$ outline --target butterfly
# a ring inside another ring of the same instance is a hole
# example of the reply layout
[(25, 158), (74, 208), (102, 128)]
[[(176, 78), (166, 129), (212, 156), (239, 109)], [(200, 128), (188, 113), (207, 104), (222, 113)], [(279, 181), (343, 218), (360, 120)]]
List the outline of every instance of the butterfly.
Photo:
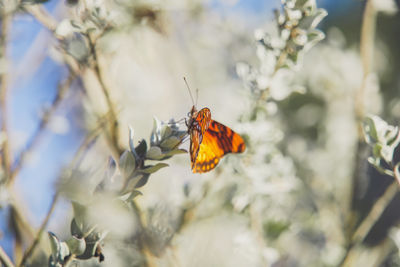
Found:
[(244, 151), (246, 147), (243, 138), (228, 127), (218, 122), (211, 119), (211, 114), (210, 109), (206, 107), (197, 112), (195, 105), (194, 104), (189, 114), (189, 119), (187, 123), (188, 131), (190, 138), (190, 148), (191, 168), (194, 173), (202, 173), (207, 172), (215, 168), (224, 155), (230, 153), (240, 153)]

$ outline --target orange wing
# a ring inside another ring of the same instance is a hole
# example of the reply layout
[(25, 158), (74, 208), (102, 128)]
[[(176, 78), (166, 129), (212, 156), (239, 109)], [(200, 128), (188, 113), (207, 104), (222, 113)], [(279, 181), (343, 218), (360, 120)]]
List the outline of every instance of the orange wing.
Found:
[[(244, 151), (246, 147), (244, 141), (241, 136), (228, 127), (222, 124), (217, 122), (210, 119), (211, 121), (208, 126), (206, 131), (201, 137), (200, 143), (200, 148), (196, 154), (197, 157), (191, 158), (192, 162), (192, 170), (195, 174), (196, 172), (200, 173), (207, 172), (215, 168), (219, 161), (221, 157), (228, 153), (240, 153)], [(193, 155), (192, 150), (192, 144), (191, 147), (191, 155)], [(191, 144), (194, 142), (191, 139)]]
[(190, 117), (191, 116), (188, 128), (188, 132), (190, 135), (190, 151), (192, 170), (200, 148), (200, 144), (202, 143), (203, 137), (209, 126), (211, 121), (211, 113), (208, 108), (204, 108), (197, 112), (196, 111), (194, 106), (193, 106)]

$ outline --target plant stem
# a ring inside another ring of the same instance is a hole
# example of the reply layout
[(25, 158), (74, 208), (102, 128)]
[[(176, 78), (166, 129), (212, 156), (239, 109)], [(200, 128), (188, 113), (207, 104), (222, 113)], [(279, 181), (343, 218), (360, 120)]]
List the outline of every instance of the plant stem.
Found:
[[(1, 72), (0, 78), (1, 85), (0, 90), (0, 104), (1, 112), (0, 116), (1, 122), (1, 134), (3, 139), (2, 148), (2, 165), (6, 179), (8, 180), (11, 170), (11, 164), (12, 160), (11, 158), (9, 137), (10, 137), (8, 129), (8, 107), (7, 103), (8, 89), (8, 70), (6, 69)], [(11, 14), (7, 13), (6, 9), (4, 6), (2, 11), (1, 9), (1, 24), (0, 47), (0, 57), (6, 62), (6, 66), (8, 66), (7, 57), (8, 33), (11, 23)]]
[(38, 126), (36, 132), (32, 136), (30, 140), (27, 144), (24, 149), (20, 154), (17, 160), (13, 169), (10, 174), (10, 177), (8, 181), (9, 185), (10, 185), (14, 182), (15, 178), (19, 172), (22, 167), (26, 157), (40, 142), (43, 136), (45, 131), (44, 131), (52, 116), (64, 98), (65, 95), (71, 86), (72, 83), (76, 78), (75, 74), (71, 71), (69, 76), (63, 83), (59, 85), (58, 89), (57, 94), (51, 104), (50, 108), (45, 111)]
[(6, 267), (14, 267), (14, 265), (10, 258), (8, 256), (5, 252), (1, 246), (0, 248), (0, 260), (3, 264)]
[(118, 128), (119, 124), (117, 116), (114, 105), (112, 102), (111, 97), (109, 93), (109, 90), (105, 84), (101, 69), (99, 63), (99, 59), (98, 54), (95, 43), (93, 39), (90, 34), (86, 34), (88, 39), (91, 52), (93, 56), (93, 65), (94, 71), (101, 88), (110, 112), (111, 119), (109, 127), (110, 133), (109, 133), (111, 141), (113, 147), (112, 148), (114, 156), (118, 156), (116, 158), (117, 160), (120, 153), (121, 153), (121, 149), (120, 149), (118, 144), (119, 132)]
[(39, 243), (43, 232), (47, 225), (51, 215), (53, 212), (58, 199), (59, 195), (60, 194), (56, 193), (53, 198), (51, 205), (45, 218), (41, 225), (41, 226), (34, 240), (31, 245), (25, 252), (21, 261), (19, 265), (17, 265), (21, 267), (24, 266), (27, 260), (33, 253), (36, 247)]

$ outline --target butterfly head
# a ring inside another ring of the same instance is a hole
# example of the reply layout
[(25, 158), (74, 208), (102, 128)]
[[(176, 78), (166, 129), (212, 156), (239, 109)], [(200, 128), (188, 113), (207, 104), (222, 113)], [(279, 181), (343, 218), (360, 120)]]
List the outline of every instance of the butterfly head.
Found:
[(192, 111), (188, 112), (187, 117), (188, 115), (188, 120), (186, 122), (187, 127), (188, 125), (188, 129), (190, 129), (194, 122), (197, 114), (198, 113), (196, 108), (195, 105), (193, 105), (191, 110)]

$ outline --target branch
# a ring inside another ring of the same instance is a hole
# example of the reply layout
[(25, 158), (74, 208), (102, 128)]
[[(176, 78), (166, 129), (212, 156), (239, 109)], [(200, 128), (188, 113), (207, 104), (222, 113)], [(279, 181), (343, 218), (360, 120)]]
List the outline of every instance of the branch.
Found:
[(99, 64), (99, 60), (95, 42), (89, 33), (87, 35), (88, 41), (93, 58), (94, 70), (96, 77), (98, 80), (105, 98), (109, 109), (111, 119), (110, 126), (110, 137), (112, 144), (112, 149), (114, 154), (119, 155), (121, 151), (118, 144), (118, 139), (119, 133), (118, 128), (119, 124), (114, 105), (112, 102), (109, 92), (109, 90), (105, 84), (101, 70)]
[[(362, 26), (361, 30), (360, 49), (363, 71), (362, 83), (355, 93), (355, 97), (354, 101), (356, 120), (362, 120), (365, 116), (365, 89), (367, 85), (368, 81), (368, 77), (371, 72), (372, 66), (374, 46), (375, 31), (376, 17), (376, 11), (372, 0), (368, 0), (366, 4), (363, 16)], [(358, 132), (360, 140), (363, 140), (362, 126), (359, 126), (359, 130)]]
[[(12, 161), (10, 153), (9, 139), (8, 122), (7, 101), (8, 73), (7, 69), (2, 71), (0, 78), (1, 85), (0, 90), (0, 104), (1, 108), (0, 112), (1, 126), (1, 132), (4, 137), (2, 148), (2, 164), (6, 179), (8, 179), (11, 171), (11, 163)], [(0, 48), (0, 55), (7, 63), (7, 50), (8, 34), (9, 28), (11, 24), (11, 14), (5, 12), (7, 11), (3, 8), (1, 16), (1, 23)]]
[(0, 248), (0, 260), (4, 265), (6, 267), (14, 267), (14, 265), (10, 258), (8, 256), (5, 252), (1, 246)]
[(41, 225), (41, 226), (34, 240), (31, 245), (25, 252), (21, 261), (19, 265), (17, 265), (21, 267), (24, 266), (27, 260), (33, 253), (36, 247), (39, 243), (43, 232), (47, 225), (51, 215), (53, 212), (59, 196), (58, 191), (54, 196), (51, 205), (45, 218)]
[(386, 190), (382, 196), (377, 200), (369, 213), (362, 222), (354, 233), (352, 237), (352, 243), (357, 243), (362, 242), (380, 217), (388, 205), (396, 195), (398, 191), (398, 183), (394, 181)]
[(29, 13), (45, 27), (51, 31), (53, 32), (56, 30), (58, 23), (47, 11), (42, 5), (38, 5), (36, 4), (34, 5), (26, 5), (25, 4), (24, 9)]
[(26, 158), (29, 153), (35, 149), (35, 148), (40, 142), (45, 132), (44, 130), (46, 127), (52, 116), (63, 99), (66, 93), (71, 86), (72, 82), (74, 81), (76, 76), (71, 71), (69, 77), (60, 85), (56, 95), (49, 109), (47, 109), (43, 115), (38, 127), (36, 131), (33, 135), (23, 151), (20, 154), (18, 158), (15, 163), (14, 167), (10, 174), (10, 177), (7, 183), (11, 184), (14, 182), (15, 178), (21, 169)]
[(351, 241), (341, 262), (339, 266), (351, 266), (351, 257), (353, 249), (356, 245), (362, 242), (368, 234), (372, 228), (381, 216), (390, 202), (391, 202), (396, 195), (398, 191), (398, 184), (395, 180), (386, 190), (382, 196), (377, 200), (369, 213), (362, 222), (352, 236)]
[[(361, 122), (365, 116), (365, 106), (364, 95), (368, 80), (368, 75), (370, 74), (372, 66), (372, 57), (374, 46), (375, 25), (376, 19), (376, 12), (375, 12), (372, 0), (367, 0), (363, 16), (360, 43), (360, 49), (363, 71), (362, 83), (356, 91), (354, 95), (354, 105), (355, 119), (357, 124), (358, 136), (355, 152), (355, 162), (353, 170), (352, 183), (351, 187), (352, 187), (350, 194), (353, 196), (357, 194), (359, 184), (361, 183), (360, 178), (360, 171), (367, 155), (366, 154), (366, 145), (364, 141), (363, 134), (362, 124)], [(356, 214), (351, 210), (354, 202), (354, 197), (353, 197), (350, 204), (349, 211), (349, 215), (347, 220), (347, 224), (349, 229), (349, 237), (351, 236), (351, 232), (354, 228), (357, 218)], [(353, 242), (349, 238), (348, 242)]]

